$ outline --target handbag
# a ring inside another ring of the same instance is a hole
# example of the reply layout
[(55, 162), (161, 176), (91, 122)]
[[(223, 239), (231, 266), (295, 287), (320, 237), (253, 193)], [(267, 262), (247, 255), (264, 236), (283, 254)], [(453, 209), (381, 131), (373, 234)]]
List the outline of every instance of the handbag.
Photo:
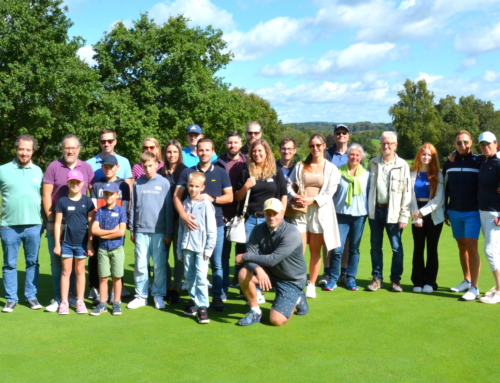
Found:
[[(296, 218), (302, 215), (307, 213), (307, 206), (305, 207), (299, 207), (295, 204), (294, 204), (292, 199), (290, 199), (287, 204), (286, 212), (285, 213), (285, 217), (292, 218)], [(296, 182), (292, 185), (293, 190), (294, 188), (295, 193), (303, 197), (307, 197), (307, 193), (305, 189), (303, 188), (304, 180), (304, 176), (302, 172), (302, 176), (303, 180), (302, 185)]]
[(237, 215), (230, 220), (230, 221), (226, 223), (226, 231), (225, 235), (226, 239), (232, 242), (241, 243), (246, 243), (245, 217), (246, 212), (248, 205), (249, 197), (251, 188), (247, 192), (246, 196), (243, 210), (241, 215)]

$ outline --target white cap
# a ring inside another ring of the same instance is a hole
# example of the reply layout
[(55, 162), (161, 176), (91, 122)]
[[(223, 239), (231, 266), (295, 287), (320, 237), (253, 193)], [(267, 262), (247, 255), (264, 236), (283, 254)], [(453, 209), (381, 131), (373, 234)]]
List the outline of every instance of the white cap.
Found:
[(487, 131), (482, 133), (481, 133), (478, 140), (479, 143), (484, 142), (490, 143), (495, 142), (497, 141), (496, 136), (492, 133)]
[(271, 198), (271, 199), (266, 200), (264, 204), (264, 211), (269, 210), (271, 210), (275, 212), (280, 212), (284, 210), (281, 201), (275, 198)]

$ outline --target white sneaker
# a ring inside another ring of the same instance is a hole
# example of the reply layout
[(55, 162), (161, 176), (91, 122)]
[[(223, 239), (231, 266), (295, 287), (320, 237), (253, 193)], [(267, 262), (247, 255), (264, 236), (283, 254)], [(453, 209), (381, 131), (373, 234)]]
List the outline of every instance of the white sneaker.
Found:
[(315, 286), (311, 283), (309, 281), (306, 290), (306, 297), (309, 298), (316, 298), (316, 291)]
[(495, 291), (489, 296), (485, 296), (479, 299), (480, 301), (480, 302), (484, 303), (493, 304), (500, 303), (500, 292)]
[(99, 294), (98, 290), (96, 288), (92, 287), (91, 287), (89, 291), (88, 299), (90, 300), (94, 300), (94, 299), (98, 298)]
[(496, 286), (495, 286), (491, 288), (488, 292), (484, 293), (484, 297), (491, 297), (496, 291)]
[(432, 286), (428, 285), (424, 285), (423, 289), (422, 290), (423, 293), (431, 294), (434, 291)]
[(477, 287), (473, 287), (471, 286), (467, 292), (461, 298), (462, 300), (469, 301), (473, 301), (476, 299), (478, 299), (480, 294), (478, 289)]
[(130, 302), (127, 306), (128, 309), (136, 309), (140, 307), (148, 305), (147, 304), (147, 299), (139, 297), (136, 297), (135, 299)]
[[(264, 295), (260, 293), (257, 293), (257, 298), (258, 304), (261, 304), (266, 303), (266, 300)], [(249, 306), (250, 306), (250, 304), (247, 300), (246, 305)]]
[(413, 292), (416, 293), (422, 293), (423, 289), (424, 288), (416, 286), (413, 288)]
[(455, 292), (461, 292), (468, 291), (471, 286), (471, 283), (466, 280), (464, 280), (457, 286), (450, 288), (450, 291)]
[(165, 309), (165, 307), (166, 307), (164, 302), (163, 297), (159, 296), (155, 296), (154, 298), (155, 306), (156, 309)]
[(319, 286), (325, 286), (328, 282), (328, 276), (325, 274), (323, 274), (320, 279), (318, 283)]
[(57, 312), (59, 307), (59, 303), (57, 300), (53, 299), (52, 299), (49, 304), (49, 305), (46, 306), (45, 311), (50, 312)]

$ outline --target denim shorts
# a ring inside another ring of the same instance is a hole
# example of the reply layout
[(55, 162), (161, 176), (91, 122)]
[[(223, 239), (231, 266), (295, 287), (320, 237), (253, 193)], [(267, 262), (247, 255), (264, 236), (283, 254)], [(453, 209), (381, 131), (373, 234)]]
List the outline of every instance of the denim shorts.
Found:
[(268, 273), (276, 293), (275, 299), (271, 308), (277, 311), (284, 315), (285, 317), (290, 318), (293, 314), (294, 309), (299, 299), (303, 293), (303, 287), (293, 282), (289, 281), (283, 280), (275, 276), (270, 273)]
[(458, 211), (450, 210), (448, 212), (453, 234), (454, 239), (469, 238), (478, 239), (480, 234), (481, 224), (479, 211), (462, 212)]
[(81, 245), (79, 246), (72, 246), (64, 242), (63, 242), (61, 246), (61, 257), (64, 258), (69, 258), (84, 259), (87, 257), (86, 254), (86, 250)]

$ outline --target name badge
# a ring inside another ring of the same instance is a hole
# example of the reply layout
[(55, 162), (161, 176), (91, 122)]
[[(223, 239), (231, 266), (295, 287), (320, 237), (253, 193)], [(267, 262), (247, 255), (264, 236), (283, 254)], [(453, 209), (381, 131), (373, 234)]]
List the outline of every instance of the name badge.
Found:
[(162, 190), (162, 187), (160, 186), (155, 186), (155, 190)]
[(113, 217), (118, 217), (119, 215), (120, 214), (115, 212), (110, 215)]
[(273, 178), (269, 178), (268, 180), (267, 178), (267, 182), (274, 182), (274, 179)]
[(68, 210), (71, 211), (75, 210), (75, 207), (74, 206), (70, 206), (69, 205)]

